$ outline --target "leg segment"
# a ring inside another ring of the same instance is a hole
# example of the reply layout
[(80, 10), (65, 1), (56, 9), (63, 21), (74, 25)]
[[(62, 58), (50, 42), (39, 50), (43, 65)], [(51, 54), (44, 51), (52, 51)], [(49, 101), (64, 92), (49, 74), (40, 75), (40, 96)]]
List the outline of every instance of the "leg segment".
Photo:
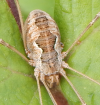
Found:
[(88, 25), (79, 36), (71, 46), (67, 51), (62, 53), (62, 56), (63, 58), (67, 56), (67, 55), (72, 49), (78, 41), (84, 34), (84, 32), (85, 34), (87, 30), (100, 18), (100, 11), (95, 17)]
[(79, 74), (86, 78), (99, 85), (100, 85), (100, 83), (93, 79), (82, 73), (72, 68), (66, 63), (63, 61), (62, 63), (62, 67), (65, 68), (66, 68)]
[(35, 66), (35, 62), (32, 60), (27, 59), (27, 57), (26, 57), (16, 49), (4, 41), (5, 40), (0, 39), (0, 44), (1, 44), (7, 47), (18, 54), (19, 55), (27, 62), (32, 66)]
[(52, 101), (54, 105), (58, 105), (57, 104), (55, 100), (50, 91), (46, 83), (45, 82), (45, 75), (43, 74), (41, 74), (41, 78), (40, 79), (45, 87)]
[(61, 74), (64, 78), (65, 78), (72, 88), (78, 97), (80, 101), (82, 104), (82, 105), (86, 105), (86, 104), (78, 92), (74, 86), (71, 82), (66, 75), (65, 71), (64, 71), (62, 68), (60, 72)]
[(18, 0), (15, 0), (16, 5), (18, 10), (19, 17), (21, 25), (22, 33), (22, 37), (24, 44), (25, 50), (26, 48), (25, 35), (24, 29), (24, 25), (21, 12), (20, 9), (19, 3)]
[(39, 94), (40, 104), (43, 105), (41, 93), (39, 80), (39, 70), (35, 68), (34, 72), (35, 70), (35, 73), (34, 74), (36, 78), (38, 89)]

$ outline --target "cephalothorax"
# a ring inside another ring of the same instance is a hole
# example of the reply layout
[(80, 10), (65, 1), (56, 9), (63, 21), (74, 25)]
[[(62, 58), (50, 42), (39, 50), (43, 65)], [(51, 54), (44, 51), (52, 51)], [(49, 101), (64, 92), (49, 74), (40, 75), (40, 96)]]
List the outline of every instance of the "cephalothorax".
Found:
[(61, 75), (66, 79), (73, 89), (77, 95), (80, 100), (82, 104), (82, 105), (86, 105), (86, 104), (81, 97), (75, 88), (72, 84), (67, 77), (65, 72), (63, 69), (63, 68), (67, 68), (83, 76), (100, 85), (100, 83), (99, 83), (91, 78), (79, 72), (72, 68), (66, 63), (63, 60), (63, 58), (67, 56), (68, 53), (82, 36), (94, 23), (100, 16), (100, 11), (92, 21), (80, 35), (78, 38), (66, 52), (63, 52), (61, 53), (63, 46), (60, 40), (60, 35), (58, 27), (55, 22), (46, 12), (39, 10), (35, 10), (30, 13), (26, 21), (24, 27), (22, 21), (21, 14), (19, 8), (18, 2), (19, 1), (15, 0), (17, 5), (18, 10), (21, 22), (22, 30), (22, 34), (25, 50), (27, 54), (27, 56), (31, 59), (29, 60), (18, 51), (7, 43), (0, 39), (0, 44), (2, 44), (6, 46), (11, 49), (17, 53), (23, 58), (31, 65), (35, 67), (34, 71), (35, 71), (34, 75), (35, 75), (37, 81), (39, 93), (40, 101), (41, 105), (42, 105), (42, 101), (40, 89), (39, 80), (43, 83), (49, 94), (54, 104), (55, 105), (57, 105), (49, 89), (50, 87), (51, 89), (54, 85), (58, 85), (59, 83), (59, 75)]

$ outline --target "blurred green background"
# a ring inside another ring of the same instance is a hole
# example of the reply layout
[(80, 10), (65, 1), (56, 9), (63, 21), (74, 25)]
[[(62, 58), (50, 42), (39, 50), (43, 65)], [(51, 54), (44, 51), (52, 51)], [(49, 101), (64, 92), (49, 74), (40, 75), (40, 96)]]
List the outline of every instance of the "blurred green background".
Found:
[(25, 17), (23, 18), (27, 18), (27, 16), (31, 11), (35, 9), (39, 9), (45, 11), (51, 15), (53, 18), (54, 16), (54, 8), (55, 0), (19, 0), (20, 5), (22, 12)]

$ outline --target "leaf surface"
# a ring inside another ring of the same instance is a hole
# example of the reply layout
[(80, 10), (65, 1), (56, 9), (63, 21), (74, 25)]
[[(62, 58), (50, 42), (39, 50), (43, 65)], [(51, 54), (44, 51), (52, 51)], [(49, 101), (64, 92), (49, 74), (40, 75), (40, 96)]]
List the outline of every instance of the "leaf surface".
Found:
[[(66, 0), (56, 0), (55, 3), (55, 19), (59, 27), (61, 33), (61, 37), (62, 41), (64, 44), (64, 51), (66, 51), (77, 38), (79, 35), (86, 27), (95, 16), (100, 10), (100, 1), (98, 0), (88, 0), (90, 1), (84, 0), (72, 0), (74, 1)], [(100, 39), (100, 18), (84, 35), (80, 40), (80, 43), (75, 46), (72, 50), (67, 57), (67, 60), (65, 60), (71, 67), (81, 72), (100, 82)], [(85, 78), (69, 70), (66, 70), (68, 77), (82, 97), (86, 103), (88, 105), (99, 105), (100, 99), (99, 101), (100, 93), (100, 86)], [(81, 105), (80, 101), (79, 100), (67, 82), (63, 79), (62, 78), (60, 83), (61, 89), (67, 99), (69, 103), (69, 105)]]
[[(36, 81), (34, 77), (34, 68), (32, 67), (23, 60), (20, 56), (9, 49), (1, 45), (0, 46), (0, 105), (40, 105)], [(54, 16), (57, 23), (59, 27), (61, 34), (61, 39), (64, 44), (64, 51), (66, 51), (88, 24), (100, 10), (100, 6), (99, 5), (100, 1), (98, 0), (87, 1), (85, 0), (76, 0), (72, 1), (68, 0), (56, 0), (55, 3), (55, 12)], [(99, 19), (96, 23), (96, 24), (92, 26), (89, 30), (81, 39), (81, 43), (75, 46), (70, 53), (67, 58), (69, 60), (65, 60), (71, 67), (89, 76), (98, 81), (100, 81), (100, 71), (99, 73), (100, 64), (99, 66), (100, 60), (100, 46), (99, 48), (100, 42), (100, 27), (99, 23), (100, 23)], [(6, 2), (6, 0), (1, 0), (0, 3), (0, 38), (7, 42), (11, 45), (13, 46), (23, 54), (26, 56), (24, 51), (23, 42), (17, 25), (14, 19)], [(99, 85), (96, 84), (75, 73), (70, 71), (71, 70), (66, 70), (68, 77), (74, 85), (83, 98), (87, 104), (88, 105), (99, 105), (100, 90)], [(21, 7), (25, 19), (31, 10), (36, 9), (41, 9), (47, 12), (53, 17), (54, 1), (54, 0), (49, 1), (45, 0), (39, 1), (41, 0), (35, 1), (37, 0), (30, 0), (30, 3), (24, 0), (20, 0)], [(78, 98), (64, 78), (61, 78), (60, 83), (60, 87), (64, 95), (68, 101), (70, 105), (81, 105), (81, 104)], [(41, 85), (41, 89), (43, 101), (43, 105), (53, 105), (51, 100), (43, 85)], [(39, 5), (41, 4), (42, 6)]]
[[(17, 54), (4, 46), (0, 45), (0, 105), (36, 105), (40, 105), (39, 100), (38, 94), (37, 85), (36, 81), (34, 77), (34, 68), (32, 67)], [(26, 56), (24, 48), (23, 43), (19, 29), (7, 3), (6, 0), (0, 0), (0, 38), (14, 47), (19, 51)], [(48, 102), (48, 105), (52, 105), (52, 102), (44, 87), (45, 86), (41, 86), (41, 90), (43, 94), (44, 93), (42, 96), (44, 101), (43, 100), (44, 105), (46, 105)]]

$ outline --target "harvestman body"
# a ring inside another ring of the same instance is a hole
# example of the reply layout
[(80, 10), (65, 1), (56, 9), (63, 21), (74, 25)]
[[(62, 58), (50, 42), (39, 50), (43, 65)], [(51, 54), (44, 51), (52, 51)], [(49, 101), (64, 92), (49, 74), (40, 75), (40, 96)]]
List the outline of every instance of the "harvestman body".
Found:
[(34, 72), (35, 77), (36, 77), (38, 88), (40, 100), (40, 104), (42, 105), (42, 101), (40, 87), (39, 80), (43, 83), (51, 98), (54, 105), (58, 105), (57, 104), (52, 95), (49, 89), (50, 87), (51, 89), (54, 85), (58, 85), (59, 83), (59, 75), (61, 75), (66, 79), (73, 89), (80, 100), (82, 104), (82, 105), (86, 105), (86, 104), (79, 94), (75, 88), (72, 84), (67, 77), (65, 72), (63, 69), (63, 68), (67, 68), (83, 76), (100, 85), (100, 83), (99, 83), (91, 78), (81, 73), (70, 67), (69, 66), (68, 64), (61, 60), (68, 55), (68, 53), (82, 36), (94, 23), (100, 16), (100, 11), (81, 34), (78, 38), (66, 52), (63, 52), (61, 53), (63, 46), (62, 48), (62, 44), (60, 41), (60, 35), (58, 27), (55, 22), (46, 12), (39, 10), (35, 10), (30, 13), (25, 23), (24, 28), (23, 26), (22, 17), (20, 12), (19, 5), (17, 0), (15, 0), (18, 10), (20, 18), (22, 29), (22, 34), (25, 50), (30, 60), (29, 60), (17, 50), (13, 47), (8, 44), (1, 39), (0, 40), (0, 44), (2, 44), (7, 47), (11, 49), (17, 53), (23, 58), (31, 65), (35, 67)]

